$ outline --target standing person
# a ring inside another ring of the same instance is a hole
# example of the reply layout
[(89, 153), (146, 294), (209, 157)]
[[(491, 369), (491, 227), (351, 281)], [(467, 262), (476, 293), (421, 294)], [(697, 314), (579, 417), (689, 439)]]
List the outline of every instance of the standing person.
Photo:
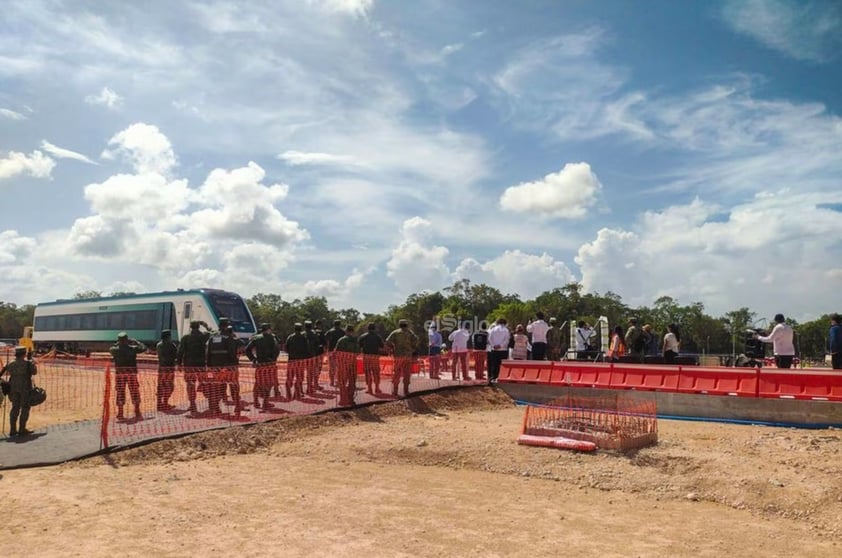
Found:
[(314, 332), (318, 339), (318, 350), (316, 362), (315, 364), (317, 388), (320, 389), (319, 382), (320, 375), (324, 365), (326, 341), (323, 325), (323, 321), (321, 319), (317, 319), (314, 323)]
[(665, 334), (663, 342), (663, 354), (665, 363), (672, 364), (679, 353), (680, 347), (680, 332), (678, 326), (675, 324), (668, 324), (668, 332)]
[(329, 376), (330, 386), (336, 386), (336, 356), (334, 352), (337, 343), (345, 334), (341, 326), (341, 320), (334, 320), (332, 329), (328, 330), (324, 335), (324, 346), (328, 356)]
[(557, 320), (552, 316), (549, 321), (549, 327), (546, 334), (548, 358), (553, 361), (559, 360), (560, 356), (561, 338), (561, 332), (556, 326)]
[(458, 379), (457, 370), (457, 364), (461, 367), (462, 375), (462, 380), (467, 381), (472, 380), (468, 374), (468, 342), (471, 336), (463, 323), (449, 335), (448, 339), (451, 343), (451, 372), (453, 381)]
[(27, 348), (22, 346), (16, 346), (14, 352), (14, 361), (8, 363), (0, 371), (0, 378), (8, 372), (10, 388), (9, 397), (12, 405), (10, 413), (10, 429), (9, 436), (26, 436), (33, 433), (26, 428), (30, 412), (29, 395), (32, 389), (32, 376), (37, 375), (37, 366), (30, 360), (25, 359)]
[(547, 352), (547, 333), (549, 329), (549, 325), (544, 320), (544, 316), (543, 312), (539, 311), (535, 313), (536, 319), (527, 325), (526, 332), (532, 334), (531, 345), (532, 360), (545, 360)]
[(303, 395), (302, 391), (303, 387), (304, 375), (308, 372), (309, 360), (312, 356), (309, 342), (307, 337), (303, 332), (303, 325), (300, 323), (294, 323), (294, 332), (286, 338), (285, 346), (288, 357), (288, 366), (285, 385), (288, 399), (301, 399)]
[(158, 364), (158, 373), (156, 393), (156, 409), (159, 411), (169, 411), (175, 408), (169, 404), (169, 400), (174, 390), (174, 379), (178, 348), (176, 343), (172, 339), (172, 333), (170, 329), (166, 329), (161, 331), (161, 340), (156, 344), (156, 349)]
[(842, 369), (842, 324), (840, 324), (840, 315), (836, 313), (830, 316), (831, 325), (829, 331), (829, 351), (831, 355), (831, 364), (833, 369)]
[(228, 346), (228, 350), (224, 367), (223, 390), (227, 387), (230, 392), (234, 407), (234, 413), (237, 418), (241, 413), (247, 406), (242, 400), (240, 392), (239, 373), (239, 350), (242, 344), (234, 332), (233, 325), (229, 324), (223, 333)]
[(354, 335), (354, 326), (348, 325), (345, 330), (345, 335), (337, 343), (334, 351), (336, 355), (339, 391), (339, 399), (338, 404), (340, 407), (353, 406), (356, 388), (356, 383), (357, 371), (356, 367), (357, 357), (360, 351), (360, 347), (357, 339)]
[(488, 332), (483, 329), (478, 329), (473, 333), (471, 341), (473, 352), (475, 371), (475, 376), (477, 380), (481, 380), (485, 379), (485, 375), (488, 350)]
[(658, 340), (651, 324), (645, 324), (643, 327), (643, 332), (645, 336), (645, 343), (644, 352), (646, 356), (657, 356), (659, 353)]
[(638, 319), (633, 317), (628, 320), (629, 326), (624, 337), (626, 353), (634, 357), (639, 362), (643, 362), (645, 349), (646, 338), (641, 328), (638, 324)]
[(612, 362), (618, 362), (622, 356), (626, 355), (626, 346), (622, 327), (618, 325), (614, 328), (607, 354), (608, 360)]
[(239, 388), (238, 382), (232, 382), (231, 377), (237, 373), (234, 363), (237, 359), (237, 345), (230, 325), (226, 325), (223, 330), (211, 336), (206, 343), (206, 372), (203, 384), (209, 407), (207, 414), (212, 417), (219, 417), (222, 413), (220, 404), (228, 386), (230, 385), (236, 413), (240, 413)]
[(794, 343), (793, 344), (794, 334), (793, 329), (786, 323), (783, 314), (778, 313), (774, 318), (776, 324), (768, 336), (760, 336), (756, 334), (756, 339), (762, 342), (773, 344), (773, 351), (777, 368), (787, 369), (791, 368), (795, 354)]
[(376, 331), (376, 325), (369, 322), (366, 333), (362, 334), (358, 340), (363, 359), (363, 367), (368, 394), (381, 394), (380, 383), (380, 356), (385, 344), (382, 338)]
[[(195, 415), (197, 411), (196, 403), (197, 389), (197, 384), (204, 375), (206, 362), (206, 343), (210, 336), (206, 322), (194, 320), (190, 322), (190, 332), (182, 337), (178, 347), (176, 362), (178, 367), (182, 367), (189, 404), (189, 412)], [(205, 332), (199, 330), (200, 326), (204, 326)]]
[(390, 333), (385, 342), (387, 347), (390, 349), (394, 357), (394, 373), (392, 381), (392, 396), (397, 397), (398, 395), (399, 383), (403, 383), (405, 397), (409, 395), (409, 388), (414, 354), (417, 349), (418, 343), (418, 339), (414, 332), (409, 329), (408, 321), (404, 319), (400, 319), (398, 328)]
[[(255, 408), (269, 409), (274, 406), (268, 401), (272, 387), (277, 377), (277, 360), (280, 350), (277, 340), (273, 334), (269, 323), (261, 323), (260, 328), (260, 333), (252, 337), (246, 347), (245, 351), (246, 357), (255, 365), (255, 380), (253, 394), (253, 400)], [(262, 408), (260, 403), (262, 398)]]
[(525, 360), (528, 358), (529, 348), (529, 340), (525, 332), (524, 326), (519, 323), (516, 327), (515, 333), (513, 337), (514, 345), (512, 348), (512, 353), (511, 358), (514, 360)]
[(443, 339), (441, 334), (437, 329), (437, 325), (434, 323), (429, 326), (428, 337), (428, 349), (430, 368), (429, 377), (432, 379), (440, 379), (441, 358)]
[(134, 407), (135, 417), (138, 421), (144, 419), (140, 410), (141, 399), (138, 380), (137, 355), (146, 351), (146, 347), (143, 343), (129, 338), (127, 332), (120, 332), (117, 337), (117, 343), (110, 348), (110, 353), (113, 359), (115, 367), (116, 388), (117, 420), (124, 420), (124, 407), (126, 399), (125, 391), (127, 387)]
[(499, 376), (501, 364), (508, 356), (508, 351), (511, 338), (511, 333), (507, 326), (507, 320), (504, 318), (499, 318), (489, 332), (488, 339), (491, 350), (488, 357), (489, 384), (496, 384)]
[(576, 355), (577, 360), (589, 360), (593, 352), (591, 342), (591, 338), (595, 335), (595, 331), (591, 327), (586, 321), (580, 320), (577, 324), (575, 341), (576, 345)]
[(307, 371), (306, 386), (307, 384), (307, 394), (311, 395), (315, 395), (320, 388), (319, 379), (321, 368), (321, 361), (324, 348), (318, 334), (313, 327), (313, 323), (309, 320), (305, 320), (304, 325), (304, 335), (306, 336), (310, 353), (310, 357), (306, 365)]

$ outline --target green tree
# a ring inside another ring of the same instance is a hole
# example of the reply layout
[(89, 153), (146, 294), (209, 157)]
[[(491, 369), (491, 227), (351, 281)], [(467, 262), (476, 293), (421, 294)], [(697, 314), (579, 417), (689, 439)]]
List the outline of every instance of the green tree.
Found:
[(82, 291), (78, 292), (73, 295), (72, 299), (77, 300), (90, 299), (99, 298), (103, 297), (101, 291), (93, 290)]

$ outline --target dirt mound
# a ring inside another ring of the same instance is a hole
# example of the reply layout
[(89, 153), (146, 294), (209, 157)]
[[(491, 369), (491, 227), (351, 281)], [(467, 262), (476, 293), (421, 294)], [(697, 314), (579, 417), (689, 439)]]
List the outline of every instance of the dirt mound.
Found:
[(335, 410), (316, 415), (288, 417), (265, 423), (240, 426), (194, 434), (179, 438), (162, 440), (80, 462), (78, 466), (98, 466), (104, 462), (120, 466), (211, 458), (224, 455), (247, 454), (264, 451), (278, 443), (294, 441), (320, 433), (325, 429), (364, 423), (381, 422), (385, 419), (418, 415), (441, 416), (447, 412), (480, 411), (514, 407), (514, 403), (503, 391), (487, 387), (473, 387), (438, 391), (391, 402), (371, 405), (348, 410)]

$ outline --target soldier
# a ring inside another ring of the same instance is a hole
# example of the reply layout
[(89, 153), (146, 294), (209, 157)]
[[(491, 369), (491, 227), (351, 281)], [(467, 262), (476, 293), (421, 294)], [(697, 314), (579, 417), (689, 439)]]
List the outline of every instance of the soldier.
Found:
[(176, 363), (179, 367), (183, 367), (184, 377), (189, 404), (189, 411), (193, 414), (197, 413), (196, 401), (197, 383), (204, 374), (206, 362), (206, 343), (211, 334), (207, 331), (202, 332), (198, 329), (202, 326), (207, 330), (208, 326), (204, 321), (190, 321), (191, 332), (182, 337), (178, 347)]
[(328, 354), (329, 373), (330, 385), (335, 387), (336, 383), (336, 357), (333, 351), (335, 350), (336, 344), (344, 335), (340, 320), (335, 320), (333, 323), (333, 328), (327, 331), (324, 336), (325, 338), (325, 348)]
[[(303, 332), (303, 327), (301, 323), (294, 323), (294, 333), (287, 337), (285, 345), (288, 356), (288, 368), (286, 378), (286, 390), (288, 399), (301, 399), (303, 395), (302, 391), (304, 375), (308, 370), (309, 359), (311, 358), (310, 345), (307, 337)], [(294, 392), (292, 391), (294, 383)]]
[(138, 421), (143, 419), (140, 409), (141, 400), (137, 375), (137, 355), (146, 351), (146, 347), (143, 343), (129, 338), (127, 332), (120, 332), (117, 337), (117, 343), (110, 348), (110, 353), (113, 359), (115, 367), (116, 387), (117, 420), (124, 420), (124, 407), (126, 398), (125, 393), (127, 386), (130, 393), (135, 413), (135, 417)]
[(260, 326), (261, 333), (252, 337), (245, 349), (246, 356), (255, 366), (255, 380), (253, 396), (254, 406), (259, 408), (259, 399), (263, 399), (262, 409), (266, 410), (274, 407), (268, 400), (273, 384), (277, 377), (277, 360), (280, 350), (279, 345), (275, 337), (272, 333), (270, 324), (263, 322)]
[(376, 325), (370, 322), (367, 327), (367, 332), (360, 336), (358, 341), (363, 357), (363, 366), (367, 388), (366, 392), (370, 394), (381, 394), (380, 383), (380, 356), (384, 347), (384, 342), (380, 335), (376, 333)]
[(337, 366), (339, 389), (339, 400), (338, 405), (342, 407), (347, 406), (353, 406), (356, 388), (356, 380), (357, 372), (356, 368), (357, 356), (360, 351), (360, 347), (357, 339), (354, 335), (354, 326), (348, 325), (345, 331), (345, 335), (336, 343), (334, 354), (336, 358)]
[(318, 334), (313, 328), (313, 323), (309, 320), (304, 321), (305, 335), (307, 339), (310, 352), (310, 358), (307, 365), (307, 393), (311, 395), (315, 395), (316, 391), (320, 389), (319, 381), (319, 377), (321, 369), (321, 361), (324, 348)]
[(169, 404), (169, 400), (174, 390), (174, 375), (178, 348), (175, 342), (171, 340), (172, 333), (170, 329), (166, 329), (161, 331), (161, 340), (157, 343), (156, 348), (158, 363), (158, 377), (156, 393), (156, 407), (158, 411), (168, 411), (175, 408)]
[(386, 340), (386, 344), (392, 352), (394, 357), (394, 369), (392, 395), (397, 398), (399, 385), (402, 380), (404, 389), (404, 396), (408, 396), (410, 380), (414, 355), (418, 345), (418, 338), (409, 328), (408, 320), (402, 319), (399, 322), (399, 328), (391, 332)]
[(241, 410), (239, 395), (239, 386), (238, 381), (233, 381), (232, 377), (236, 378), (238, 361), (237, 352), (237, 342), (234, 337), (232, 325), (228, 324), (224, 327), (224, 331), (216, 333), (209, 338), (206, 344), (206, 369), (205, 394), (209, 403), (208, 416), (217, 417), (221, 415), (220, 403), (223, 398), (226, 387), (230, 384), (235, 407), (235, 413), (238, 417)]
[[(0, 370), (0, 378), (8, 372), (10, 387), (9, 397), (12, 405), (10, 415), (10, 429), (9, 436), (25, 436), (33, 433), (26, 428), (30, 412), (29, 394), (32, 389), (32, 376), (37, 375), (37, 367), (32, 361), (25, 359), (27, 349), (22, 346), (16, 346), (14, 353), (15, 359)], [(18, 428), (18, 417), (20, 420)]]

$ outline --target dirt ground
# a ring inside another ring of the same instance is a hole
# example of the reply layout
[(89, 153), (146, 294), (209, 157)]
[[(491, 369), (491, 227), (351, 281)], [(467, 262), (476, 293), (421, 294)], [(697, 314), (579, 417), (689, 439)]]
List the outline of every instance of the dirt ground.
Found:
[(660, 444), (635, 452), (586, 454), (519, 446), (515, 442), (524, 414), (499, 389), (470, 387), (375, 406), (211, 432), (156, 443), (94, 459), (48, 468), (5, 471), (0, 479), (0, 504), (7, 511), (0, 541), (4, 556), (180, 556), (191, 555), (372, 557), (377, 556), (718, 556), (742, 553), (751, 556), (842, 556), (842, 431), (815, 431), (660, 420)]

